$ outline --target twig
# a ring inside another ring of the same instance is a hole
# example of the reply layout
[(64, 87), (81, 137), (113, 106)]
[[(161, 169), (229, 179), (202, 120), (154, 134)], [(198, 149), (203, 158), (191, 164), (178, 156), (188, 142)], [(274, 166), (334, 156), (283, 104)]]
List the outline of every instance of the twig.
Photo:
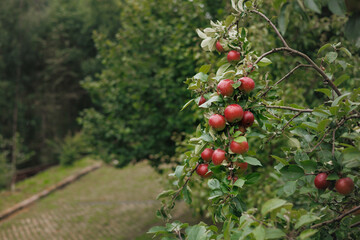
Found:
[(324, 134), (323, 136), (317, 144), (309, 151), (306, 153), (311, 153), (312, 152), (323, 142), (325, 138), (328, 134), (330, 132), (331, 128), (327, 129), (327, 130)]
[[(303, 113), (304, 112), (299, 112), (293, 116), (281, 130), (282, 134), (284, 132), (285, 128), (289, 126), (292, 121), (297, 117)], [(265, 143), (268, 143), (269, 142), (277, 136), (277, 133), (276, 133), (270, 137)]]
[(256, 10), (252, 10), (249, 12), (253, 12), (259, 15), (267, 21), (275, 31), (278, 36), (283, 43), (285, 47), (289, 47), (285, 40), (280, 33), (276, 27), (271, 21), (270, 19), (265, 16), (265, 15), (260, 12)]
[(172, 198), (171, 203), (172, 206), (174, 201), (177, 198), (182, 190), (187, 184), (190, 180), (193, 174), (196, 170), (198, 166), (198, 165), (193, 169), (191, 170), (190, 175), (186, 180), (182, 186), (177, 190), (175, 194)]
[(360, 226), (360, 221), (356, 223), (351, 225), (350, 228), (354, 228), (355, 227)]
[(325, 225), (327, 225), (337, 221), (340, 221), (345, 217), (349, 215), (358, 210), (360, 210), (360, 206), (358, 206), (344, 213), (333, 219), (317, 224), (316, 224), (310, 227), (313, 229), (321, 227)]
[(182, 238), (180, 230), (176, 230), (176, 232), (178, 235), (180, 240), (183, 240), (183, 238)]
[(289, 72), (283, 77), (279, 80), (272, 86), (268, 87), (260, 96), (261, 97), (267, 96), (265, 95), (274, 87), (279, 84), (295, 72), (298, 68), (303, 67), (314, 67), (311, 65), (300, 64), (298, 65)]
[(280, 106), (270, 105), (262, 104), (267, 108), (281, 109), (295, 111), (304, 113), (302, 112), (313, 112), (313, 109), (301, 109), (285, 106)]

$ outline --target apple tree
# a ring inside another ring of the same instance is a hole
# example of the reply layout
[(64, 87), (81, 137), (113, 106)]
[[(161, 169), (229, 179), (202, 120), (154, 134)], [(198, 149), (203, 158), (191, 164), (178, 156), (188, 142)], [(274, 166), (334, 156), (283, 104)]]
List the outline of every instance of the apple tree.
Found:
[[(202, 110), (203, 120), (190, 140), (191, 150), (184, 153), (183, 163), (170, 175), (175, 178), (174, 184), (178, 188), (164, 191), (158, 197), (162, 202), (162, 206), (156, 214), (167, 221), (166, 226), (157, 226), (150, 229), (149, 233), (168, 239), (350, 239), (356, 239), (360, 234), (359, 228), (360, 222), (359, 172), (360, 164), (360, 88), (351, 82), (349, 59), (353, 56), (341, 43), (328, 43), (317, 49), (314, 58), (305, 53), (293, 48), (269, 17), (263, 13), (257, 1), (231, 0), (233, 13), (221, 21), (211, 21), (211, 26), (197, 32), (202, 41), (201, 46), (203, 50), (217, 52), (221, 56), (215, 65), (203, 65), (193, 77), (187, 79), (186, 84), (195, 97), (184, 105), (183, 109), (194, 103)], [(180, 197), (190, 205), (196, 195), (196, 183), (206, 190), (204, 209), (214, 224), (201, 223), (194, 225), (171, 220), (171, 211)], [(263, 21), (276, 35), (280, 44), (264, 52), (258, 52), (257, 41), (250, 41), (252, 32), (246, 23), (253, 18)], [(320, 95), (319, 99), (307, 106), (291, 101), (298, 93), (296, 88), (284, 99), (286, 83), (290, 81), (313, 81), (312, 88), (308, 89), (307, 94)], [(272, 57), (283, 53), (290, 71), (278, 79), (271, 79)], [(270, 149), (270, 159), (263, 158), (262, 151), (268, 151), (269, 144), (278, 139), (279, 144)], [(292, 79), (293, 75), (299, 71), (309, 72), (309, 79)], [(304, 1), (310, 4), (315, 1)]]

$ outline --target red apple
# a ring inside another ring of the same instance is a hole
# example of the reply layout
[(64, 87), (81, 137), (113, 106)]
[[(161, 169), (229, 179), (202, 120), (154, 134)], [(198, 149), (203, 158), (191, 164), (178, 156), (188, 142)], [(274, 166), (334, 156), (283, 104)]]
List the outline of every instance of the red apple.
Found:
[(241, 58), (241, 53), (234, 50), (230, 50), (228, 54), (227, 57), (228, 62), (237, 61), (239, 61)]
[(209, 162), (211, 160), (214, 150), (210, 148), (206, 148), (201, 154), (201, 158), (205, 161)]
[(235, 162), (236, 165), (242, 170), (246, 170), (248, 166), (248, 163), (246, 162), (238, 163), (240, 162)]
[(241, 106), (237, 104), (231, 104), (225, 108), (224, 114), (227, 121), (231, 123), (234, 122), (239, 121), (243, 118), (243, 114), (244, 114), (243, 110)]
[(217, 89), (218, 93), (224, 96), (231, 96), (233, 93), (234, 91), (234, 87), (233, 89), (232, 85), (235, 82), (229, 79), (224, 79), (226, 80), (221, 80), (217, 86)]
[(212, 157), (212, 161), (214, 165), (220, 165), (223, 161), (227, 159), (225, 155), (227, 153), (224, 150), (220, 149), (216, 149), (213, 154)]
[(247, 142), (246, 141), (239, 143), (235, 141), (232, 141), (230, 144), (230, 148), (232, 152), (239, 154), (243, 154), (247, 152), (249, 150), (249, 146)]
[(226, 121), (224, 116), (217, 114), (213, 114), (209, 119), (209, 125), (217, 131), (220, 131), (224, 129), (226, 125)]
[(217, 41), (215, 46), (218, 52), (224, 52), (224, 49), (220, 42), (221, 41)]
[(351, 193), (354, 189), (354, 183), (352, 179), (348, 177), (344, 178), (342, 178), (337, 180), (335, 185), (335, 189), (341, 194), (343, 195), (347, 195)]
[(241, 82), (241, 87), (240, 85), (239, 90), (241, 90), (247, 93), (248, 93), (254, 89), (255, 85), (254, 81), (252, 81), (254, 80), (248, 77), (243, 77), (238, 80), (239, 81)]
[(328, 175), (325, 173), (319, 173), (315, 178), (314, 180), (314, 184), (316, 188), (321, 189), (325, 189), (329, 186), (330, 182), (326, 180)]
[(201, 96), (198, 104), (199, 106), (206, 102), (206, 99), (202, 96)]
[(208, 164), (199, 164), (199, 165), (196, 170), (197, 174), (203, 177), (208, 177), (212, 175), (212, 173), (210, 172), (208, 172)]
[(245, 111), (241, 122), (242, 126), (246, 127), (244, 128), (248, 127), (251, 127), (253, 125), (254, 119), (254, 115), (249, 111)]

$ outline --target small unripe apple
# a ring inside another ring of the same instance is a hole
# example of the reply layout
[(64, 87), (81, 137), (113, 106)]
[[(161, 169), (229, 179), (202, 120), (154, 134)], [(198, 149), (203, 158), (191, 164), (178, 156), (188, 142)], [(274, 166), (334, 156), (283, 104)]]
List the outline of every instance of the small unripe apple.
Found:
[(237, 61), (239, 61), (241, 58), (241, 53), (234, 50), (230, 50), (228, 54), (227, 57), (228, 62)]
[(240, 162), (235, 162), (236, 165), (242, 170), (246, 170), (248, 166), (248, 163), (246, 162), (238, 163)]
[(199, 106), (206, 102), (206, 98), (205, 100), (204, 96), (201, 96), (198, 104)]
[(199, 164), (199, 165), (196, 170), (197, 174), (200, 176), (204, 177), (208, 177), (212, 175), (212, 173), (210, 172), (208, 172), (208, 164), (204, 164), (206, 163), (202, 164)]
[(232, 141), (230, 144), (230, 148), (232, 152), (239, 154), (243, 154), (247, 152), (249, 150), (249, 146), (247, 142), (246, 141), (239, 143), (235, 141)]
[(209, 125), (217, 131), (220, 131), (224, 129), (226, 125), (226, 121), (224, 116), (217, 114), (213, 114), (209, 119)]
[(205, 161), (209, 162), (212, 158), (212, 157), (214, 150), (210, 148), (206, 148), (201, 154), (201, 158)]
[(248, 127), (251, 127), (253, 125), (254, 119), (254, 115), (249, 111), (245, 111), (241, 122), (242, 126), (246, 127), (244, 128)]
[(224, 114), (227, 121), (231, 123), (235, 122), (240, 121), (243, 117), (244, 112), (241, 106), (237, 104), (231, 104), (225, 108)]
[(223, 161), (227, 159), (225, 155), (227, 153), (224, 150), (220, 149), (216, 149), (213, 154), (212, 157), (212, 161), (214, 165), (220, 165)]
[(217, 89), (218, 93), (224, 96), (232, 96), (234, 89), (232, 85), (234, 84), (234, 81), (233, 81), (229, 79), (224, 79), (226, 80), (221, 80), (217, 86)]
[(224, 52), (224, 49), (220, 42), (221, 41), (217, 41), (215, 46), (218, 52)]
[(319, 173), (315, 178), (314, 180), (314, 184), (316, 188), (321, 189), (325, 189), (329, 186), (330, 182), (326, 180), (328, 175), (325, 173)]
[(335, 186), (336, 191), (343, 195), (347, 195), (351, 193), (354, 189), (354, 183), (352, 179), (348, 177), (344, 178), (342, 178), (337, 180)]
[(239, 90), (243, 91), (247, 93), (248, 93), (254, 89), (255, 87), (255, 83), (252, 78), (247, 77), (243, 77), (238, 80), (239, 82), (240, 80), (241, 84), (239, 88)]

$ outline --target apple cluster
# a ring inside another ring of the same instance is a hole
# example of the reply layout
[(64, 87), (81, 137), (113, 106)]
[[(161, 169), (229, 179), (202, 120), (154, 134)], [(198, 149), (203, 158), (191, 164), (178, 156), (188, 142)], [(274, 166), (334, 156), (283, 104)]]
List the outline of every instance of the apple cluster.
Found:
[[(337, 192), (343, 195), (347, 195), (351, 193), (354, 189), (354, 183), (352, 179), (348, 177), (344, 177), (346, 178), (341, 178), (337, 180), (335, 184), (335, 188)], [(317, 174), (314, 180), (314, 184), (317, 189), (321, 189), (324, 190), (331, 186), (333, 186), (333, 181), (327, 180), (328, 174), (323, 172), (318, 174)]]
[[(204, 163), (199, 163), (196, 170), (197, 174), (203, 177), (208, 177), (212, 175), (211, 171), (209, 171), (209, 163), (211, 162), (215, 165), (221, 165), (224, 161), (228, 161), (231, 164), (229, 160), (230, 154), (244, 154), (250, 149), (245, 137), (239, 139), (231, 137), (228, 130), (232, 127), (234, 127), (234, 133), (240, 131), (239, 135), (244, 136), (247, 128), (252, 126), (254, 121), (254, 114), (250, 111), (244, 111), (243, 107), (236, 103), (234, 103), (226, 106), (223, 112), (216, 112), (211, 115), (208, 121), (209, 126), (215, 131), (221, 133), (227, 133), (229, 142), (229, 146), (224, 146), (224, 148), (219, 148), (215, 149), (211, 148), (207, 148), (201, 153), (201, 157)], [(224, 79), (219, 82), (214, 90), (220, 95), (227, 99), (236, 98), (234, 83), (238, 86), (239, 93), (243, 94), (247, 94), (255, 88), (255, 81), (249, 77), (245, 76), (235, 81), (228, 79)], [(241, 53), (234, 50), (228, 51), (227, 58), (228, 62), (233, 62), (241, 60)], [(243, 162), (234, 162), (235, 166), (239, 167), (244, 172), (247, 168), (249, 163)], [(216, 44), (216, 49), (220, 52), (224, 52), (224, 48), (218, 41)], [(204, 96), (200, 96), (199, 105), (201, 105), (207, 101)], [(236, 181), (238, 177), (229, 175), (228, 180)]]

